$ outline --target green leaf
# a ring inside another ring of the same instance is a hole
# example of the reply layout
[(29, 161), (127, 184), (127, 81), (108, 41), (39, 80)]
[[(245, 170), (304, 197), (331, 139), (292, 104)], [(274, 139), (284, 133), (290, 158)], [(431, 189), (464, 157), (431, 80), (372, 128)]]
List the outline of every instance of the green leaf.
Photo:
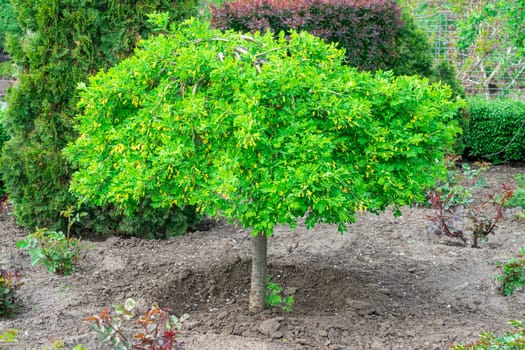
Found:
[(24, 239), (25, 240), (20, 240), (16, 242), (15, 246), (17, 247), (15, 248), (25, 249), (29, 247), (31, 242), (30, 240)]
[(127, 298), (124, 304), (124, 309), (128, 311), (132, 311), (135, 307), (136, 305), (136, 301), (134, 299), (130, 298)]

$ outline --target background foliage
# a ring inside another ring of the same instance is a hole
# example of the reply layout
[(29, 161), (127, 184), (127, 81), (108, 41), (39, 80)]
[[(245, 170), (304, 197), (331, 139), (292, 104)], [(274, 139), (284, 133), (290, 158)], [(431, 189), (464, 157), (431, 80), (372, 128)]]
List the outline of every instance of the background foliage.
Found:
[(470, 116), (468, 129), (464, 136), (466, 149), (465, 154), (469, 157), (497, 162), (510, 161), (525, 161), (525, 103), (522, 101), (503, 99), (487, 100), (483, 98), (468, 98), (468, 109)]
[(523, 95), (524, 88), (522, 82), (525, 76), (523, 56), (525, 45), (525, 0), (453, 0), (428, 1), (420, 0), (400, 0), (401, 5), (411, 9), (418, 22), (433, 38), (435, 56), (449, 61), (455, 66), (458, 73), (458, 77), (471, 94), (483, 94), (488, 98), (494, 95), (518, 98)]
[[(465, 91), (457, 79), (454, 67), (445, 61), (434, 61), (428, 35), (416, 24), (408, 7), (402, 8), (394, 1), (375, 1), (371, 0), (359, 1), (346, 0), (338, 1), (314, 0), (285, 1), (267, 0), (240, 0), (224, 3), (220, 6), (212, 6), (212, 25), (221, 29), (231, 29), (244, 32), (265, 31), (269, 29), (276, 33), (280, 31), (303, 30), (320, 37), (327, 42), (336, 43), (346, 50), (346, 64), (356, 67), (361, 70), (392, 70), (398, 75), (417, 75), (427, 77), (432, 81), (445, 83), (452, 87), (453, 95), (464, 97)], [(462, 128), (466, 128), (465, 112), (462, 110), (457, 112), (456, 119)], [(464, 145), (460, 135), (454, 147), (456, 153), (462, 154)]]
[[(12, 0), (13, 7), (18, 15), (18, 22), (27, 34), (20, 37), (11, 37), (6, 47), (20, 72), (17, 86), (8, 97), (9, 107), (5, 118), (8, 133), (11, 139), (5, 144), (2, 161), (2, 168), (7, 189), (14, 207), (14, 214), (19, 224), (31, 227), (64, 228), (64, 222), (60, 222), (59, 212), (76, 201), (68, 191), (72, 168), (61, 156), (62, 148), (77, 136), (73, 129), (72, 116), (78, 112), (75, 92), (77, 83), (85, 81), (87, 76), (116, 63), (130, 54), (140, 38), (148, 36), (150, 32), (146, 25), (147, 14), (153, 11), (168, 11), (174, 20), (194, 14), (196, 1), (192, 0), (169, 1), (165, 0), (133, 1), (119, 2), (115, 1), (103, 2), (88, 0)], [(114, 210), (109, 216), (103, 208), (82, 208), (91, 212), (91, 221), (86, 224), (92, 228), (107, 226), (109, 230), (118, 229), (124, 219), (122, 213)], [(134, 228), (136, 233), (159, 228), (165, 225), (156, 218), (157, 224), (151, 225), (146, 219)], [(180, 216), (175, 221), (184, 221), (181, 210), (175, 212), (164, 211), (160, 217)], [(144, 203), (143, 209), (146, 213), (150, 208)], [(157, 216), (158, 212), (143, 217)]]
[[(15, 73), (14, 71), (14, 67), (11, 61), (5, 61), (4, 62), (0, 62), (0, 79), (12, 79)], [(3, 95), (1, 98), (3, 99)]]
[(220, 29), (231, 29), (244, 32), (264, 32), (270, 28), (275, 34), (283, 30), (288, 32), (292, 29), (303, 30), (320, 37), (329, 42), (338, 42), (341, 47), (346, 49), (346, 59), (348, 64), (363, 70), (393, 70), (400, 74), (415, 74), (430, 76), (432, 64), (431, 52), (424, 33), (417, 28), (407, 11), (403, 13), (395, 1), (355, 1), (347, 0), (337, 1), (315, 0), (284, 1), (270, 0), (257, 1), (253, 0), (241, 0), (233, 2), (226, 2), (220, 7), (212, 8), (212, 25)]

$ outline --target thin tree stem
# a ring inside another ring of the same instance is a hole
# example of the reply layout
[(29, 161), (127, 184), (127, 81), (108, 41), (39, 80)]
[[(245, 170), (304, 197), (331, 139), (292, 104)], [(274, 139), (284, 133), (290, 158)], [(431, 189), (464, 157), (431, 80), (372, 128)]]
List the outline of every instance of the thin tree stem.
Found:
[(264, 310), (265, 306), (266, 286), (267, 262), (267, 237), (264, 233), (259, 235), (252, 237), (252, 264), (251, 287), (249, 302), (249, 311), (252, 313), (258, 313)]

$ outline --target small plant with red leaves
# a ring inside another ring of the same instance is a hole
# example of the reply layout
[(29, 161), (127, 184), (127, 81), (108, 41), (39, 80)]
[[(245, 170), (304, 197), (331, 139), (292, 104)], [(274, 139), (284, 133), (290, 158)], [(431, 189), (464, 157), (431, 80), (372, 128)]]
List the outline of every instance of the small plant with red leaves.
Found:
[(100, 335), (100, 340), (105, 343), (111, 343), (112, 349), (119, 350), (183, 350), (184, 344), (176, 340), (177, 335), (188, 315), (185, 314), (178, 318), (167, 311), (154, 304), (148, 312), (135, 322), (140, 326), (140, 330), (136, 332), (134, 336), (128, 336), (124, 328), (124, 324), (133, 318), (133, 310), (136, 304), (133, 299), (127, 299), (123, 306), (119, 305), (115, 305), (115, 315), (112, 315), (108, 307), (97, 315), (85, 318), (85, 320), (94, 322), (91, 327)]
[(22, 277), (21, 273), (18, 271), (11, 272), (0, 268), (0, 317), (11, 317), (13, 312), (18, 306), (18, 305), (15, 293), (18, 288), (24, 283), (21, 281)]
[(435, 213), (429, 217), (432, 223), (428, 230), (432, 233), (460, 239), (466, 245), (477, 248), (482, 243), (486, 241), (489, 234), (493, 233), (497, 223), (502, 218), (504, 205), (513, 195), (513, 189), (508, 185), (502, 183), (500, 194), (488, 194), (485, 200), (477, 203), (473, 200), (472, 190), (482, 185), (483, 181), (480, 177), (481, 173), (487, 169), (488, 164), (483, 163), (476, 169), (471, 169), (469, 165), (464, 164), (461, 172), (451, 169), (447, 181), (428, 192), (428, 200)]

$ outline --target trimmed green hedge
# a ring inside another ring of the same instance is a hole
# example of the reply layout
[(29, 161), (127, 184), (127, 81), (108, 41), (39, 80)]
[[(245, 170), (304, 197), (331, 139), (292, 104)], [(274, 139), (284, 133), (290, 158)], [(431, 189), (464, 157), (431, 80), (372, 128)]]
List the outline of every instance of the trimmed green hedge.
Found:
[(483, 98), (470, 98), (468, 101), (468, 110), (470, 117), (468, 128), (464, 133), (465, 150), (464, 155), (469, 158), (494, 162), (517, 161), (525, 161), (525, 102), (523, 101), (505, 99), (493, 100), (487, 100)]

